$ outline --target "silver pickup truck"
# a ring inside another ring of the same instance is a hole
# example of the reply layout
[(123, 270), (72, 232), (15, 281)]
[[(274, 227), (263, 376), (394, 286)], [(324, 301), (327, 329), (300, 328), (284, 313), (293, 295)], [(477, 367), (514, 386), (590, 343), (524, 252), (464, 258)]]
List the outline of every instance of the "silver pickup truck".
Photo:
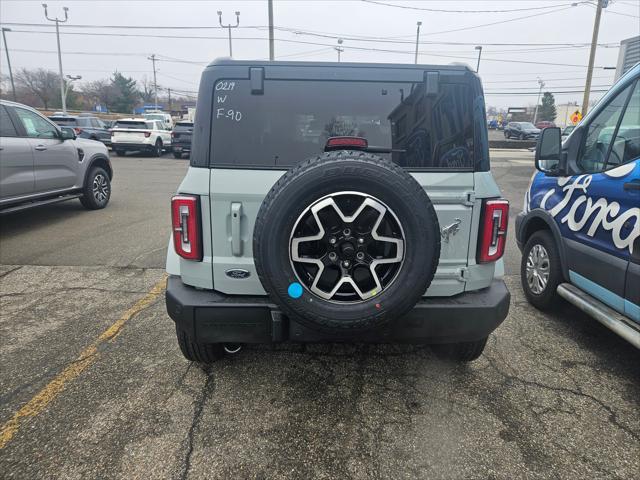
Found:
[(107, 148), (101, 142), (77, 138), (72, 128), (61, 128), (35, 110), (25, 105), (7, 101), (0, 101), (0, 214), (13, 212), (29, 208), (77, 198), (87, 209), (102, 209), (108, 204), (111, 193), (111, 183), (113, 172)]

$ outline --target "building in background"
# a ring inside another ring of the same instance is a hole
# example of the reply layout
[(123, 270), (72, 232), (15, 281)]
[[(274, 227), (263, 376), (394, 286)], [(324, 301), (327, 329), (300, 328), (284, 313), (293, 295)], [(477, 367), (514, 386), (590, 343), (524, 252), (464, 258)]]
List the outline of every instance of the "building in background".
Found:
[(640, 36), (629, 38), (621, 41), (615, 76), (616, 81), (625, 73), (633, 67), (636, 63), (640, 62)]

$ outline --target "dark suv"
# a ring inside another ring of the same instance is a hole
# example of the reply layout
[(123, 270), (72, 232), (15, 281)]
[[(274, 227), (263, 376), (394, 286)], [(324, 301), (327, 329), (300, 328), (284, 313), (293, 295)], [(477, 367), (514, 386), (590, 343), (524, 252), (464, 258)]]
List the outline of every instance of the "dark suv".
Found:
[(309, 342), (403, 342), (436, 344), (436, 351), (462, 362), (479, 358), (489, 335), (507, 316), (510, 295), (501, 277), (509, 208), (491, 174), (483, 93), (479, 77), (465, 66), (453, 66), (285, 62), (251, 62), (219, 60), (206, 67), (201, 80), (194, 127), (190, 167), (172, 202), (172, 233), (167, 259), (166, 309), (175, 323), (180, 350), (190, 361), (211, 362), (223, 351), (236, 352), (242, 343)]
[(111, 144), (111, 133), (107, 127), (100, 118), (92, 116), (68, 116), (52, 116), (48, 118), (61, 127), (69, 127), (73, 128), (77, 137), (82, 138), (100, 141), (109, 147)]
[(541, 130), (529, 122), (509, 122), (505, 128), (504, 131), (505, 138), (509, 139), (512, 138), (520, 140), (530, 140), (532, 139), (537, 140)]
[(171, 144), (174, 157), (177, 158), (181, 158), (185, 155), (189, 156), (191, 149), (191, 142), (194, 123), (186, 121), (178, 121), (175, 125), (171, 134), (172, 140)]

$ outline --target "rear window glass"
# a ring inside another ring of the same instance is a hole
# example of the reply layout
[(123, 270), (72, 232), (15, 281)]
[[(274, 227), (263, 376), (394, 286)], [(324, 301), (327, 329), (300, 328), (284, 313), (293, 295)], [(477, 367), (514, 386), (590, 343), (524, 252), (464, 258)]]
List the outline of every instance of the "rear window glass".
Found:
[(119, 129), (144, 129), (151, 128), (149, 122), (137, 121), (117, 121), (115, 127)]
[(472, 169), (474, 164), (474, 100), (471, 86), (464, 84), (440, 84), (439, 94), (435, 96), (424, 96), (422, 83), (273, 80), (265, 80), (263, 94), (251, 94), (250, 80), (223, 80), (216, 84), (213, 102), (213, 141), (212, 150), (214, 166), (275, 168), (289, 167), (323, 151), (328, 138), (334, 136), (356, 136), (366, 138), (370, 147), (393, 149), (393, 153), (380, 154), (401, 166), (416, 169)]
[(50, 117), (50, 121), (51, 120), (55, 123), (60, 126), (77, 126), (77, 122), (75, 118), (68, 118), (54, 117)]
[(175, 130), (179, 131), (183, 131), (192, 130), (193, 128), (193, 123), (187, 122), (179, 122), (175, 124), (174, 129)]

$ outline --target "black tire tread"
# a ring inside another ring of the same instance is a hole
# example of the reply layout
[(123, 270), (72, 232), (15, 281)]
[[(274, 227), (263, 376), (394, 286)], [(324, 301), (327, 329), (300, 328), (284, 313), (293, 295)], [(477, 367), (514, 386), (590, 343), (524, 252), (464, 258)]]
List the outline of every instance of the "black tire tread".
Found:
[(432, 345), (432, 348), (439, 357), (449, 360), (461, 362), (470, 362), (476, 360), (481, 356), (488, 341), (488, 336), (480, 340), (467, 342), (462, 342), (450, 344), (438, 344)]
[(205, 344), (194, 342), (188, 334), (176, 325), (176, 333), (179, 347), (183, 355), (187, 360), (200, 363), (207, 364), (213, 363), (221, 358), (224, 354), (223, 348), (221, 344)]
[[(103, 168), (99, 167), (92, 167), (88, 175), (87, 175), (85, 184), (83, 187), (83, 195), (79, 199), (82, 205), (86, 208), (92, 210), (96, 210), (104, 208), (108, 205), (110, 199), (109, 197), (104, 205), (98, 205), (95, 200), (92, 189), (93, 179), (96, 173), (100, 172), (109, 180), (109, 175)], [(109, 195), (111, 192), (111, 186), (109, 181)]]
[[(560, 301), (560, 297), (557, 293), (557, 288), (559, 284), (563, 282), (562, 266), (558, 249), (553, 236), (549, 230), (538, 230), (532, 234), (526, 242), (522, 253), (520, 275), (521, 273), (521, 285), (528, 302), (541, 311), (552, 310), (557, 307)], [(530, 291), (526, 279), (526, 260), (531, 247), (535, 244), (542, 244), (548, 252), (550, 263), (550, 274), (547, 286), (542, 294), (538, 295)]]

